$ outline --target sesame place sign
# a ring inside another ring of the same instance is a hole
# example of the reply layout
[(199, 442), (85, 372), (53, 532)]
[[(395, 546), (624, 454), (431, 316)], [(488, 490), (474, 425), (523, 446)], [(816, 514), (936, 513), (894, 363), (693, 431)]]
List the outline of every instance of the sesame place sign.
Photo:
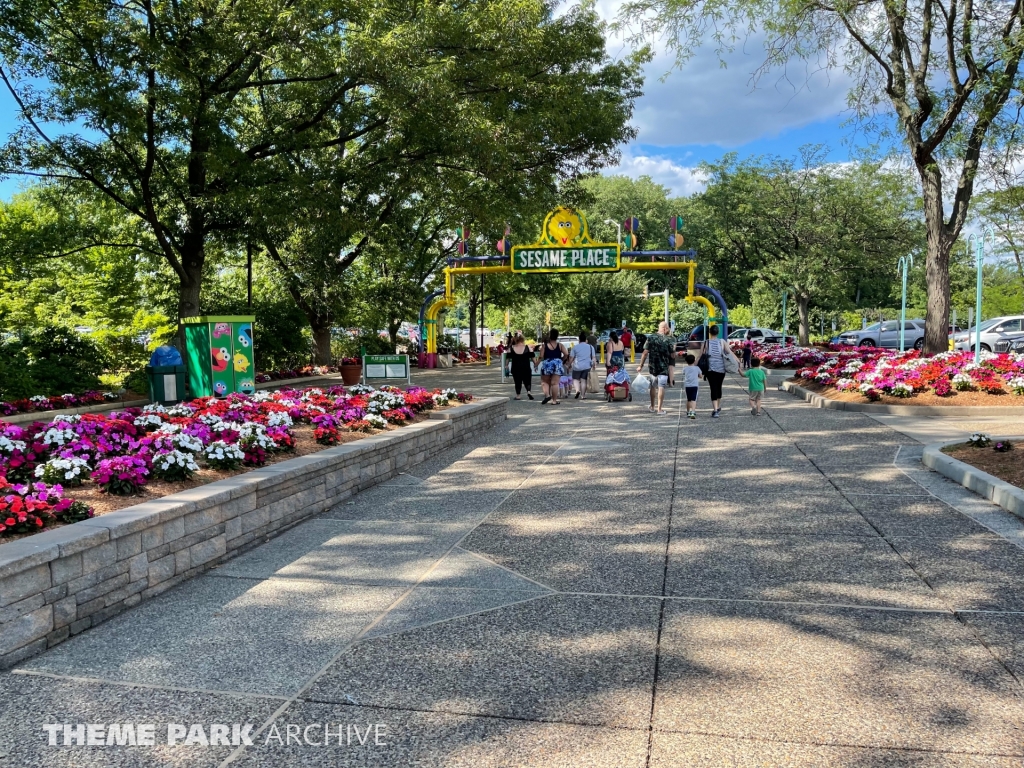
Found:
[(586, 218), (580, 212), (564, 207), (560, 207), (549, 213), (544, 222), (541, 237), (537, 243), (512, 247), (512, 271), (517, 272), (534, 272), (538, 273), (563, 272), (619, 271), (620, 267), (620, 246), (616, 243), (598, 243), (590, 239)]

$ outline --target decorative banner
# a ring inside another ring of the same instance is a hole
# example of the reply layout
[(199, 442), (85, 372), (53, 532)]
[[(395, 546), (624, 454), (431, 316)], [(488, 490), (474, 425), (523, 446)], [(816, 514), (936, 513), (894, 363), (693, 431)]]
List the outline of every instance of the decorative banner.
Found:
[(683, 235), (674, 233), (668, 236), (668, 244), (670, 249), (677, 250), (681, 248), (684, 243), (684, 239)]
[(669, 229), (674, 232), (679, 232), (677, 231), (683, 228), (683, 220), (681, 216), (672, 216), (669, 220)]
[(623, 225), (623, 231), (628, 232), (634, 233), (639, 231), (640, 224), (638, 218), (634, 217), (631, 217), (624, 220)]
[(549, 213), (544, 222), (541, 235), (538, 241), (531, 245), (512, 247), (512, 271), (517, 272), (573, 272), (616, 271), (620, 270), (620, 248), (618, 243), (599, 243), (591, 240), (586, 220), (582, 213), (565, 207), (560, 207)]

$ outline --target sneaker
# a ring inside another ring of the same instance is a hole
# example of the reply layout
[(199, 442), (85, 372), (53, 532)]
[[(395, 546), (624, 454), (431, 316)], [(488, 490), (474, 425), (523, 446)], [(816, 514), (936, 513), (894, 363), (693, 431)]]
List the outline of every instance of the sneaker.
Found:
[(696, 414), (691, 412), (688, 417), (691, 420), (696, 420)]
[(534, 398), (532, 394), (528, 392), (527, 391), (527, 396), (530, 401), (534, 400)]
[(719, 411), (716, 410), (712, 412), (711, 417), (712, 418), (719, 418)]
[(753, 416), (757, 416), (758, 414), (756, 408), (751, 408), (751, 413)]
[(575, 398), (573, 399), (579, 399), (581, 394), (578, 390), (575, 394)]

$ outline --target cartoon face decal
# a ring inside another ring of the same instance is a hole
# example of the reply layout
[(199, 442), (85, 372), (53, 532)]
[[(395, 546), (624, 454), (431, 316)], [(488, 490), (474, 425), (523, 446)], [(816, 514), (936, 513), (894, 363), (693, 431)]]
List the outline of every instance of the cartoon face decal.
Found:
[(213, 338), (218, 338), (222, 336), (231, 336), (231, 328), (229, 323), (220, 322), (215, 324), (213, 334)]
[(255, 391), (254, 381), (247, 379), (241, 381), (238, 385), (239, 391), (243, 393), (250, 394)]
[(551, 240), (560, 245), (568, 245), (581, 238), (583, 226), (579, 214), (567, 208), (558, 208), (552, 213), (547, 222), (547, 230), (546, 234)]
[(247, 357), (238, 351), (234, 356), (233, 360), (234, 364), (234, 370), (239, 373), (246, 373), (250, 363)]
[(217, 381), (214, 386), (214, 392), (216, 396), (221, 397), (225, 395), (227, 391), (227, 387), (225, 383)]
[(229, 355), (226, 348), (211, 348), (212, 362), (212, 371), (219, 373), (227, 370), (229, 362)]
[(247, 348), (251, 345), (248, 337), (245, 333), (240, 333), (237, 338), (238, 342), (242, 347)]

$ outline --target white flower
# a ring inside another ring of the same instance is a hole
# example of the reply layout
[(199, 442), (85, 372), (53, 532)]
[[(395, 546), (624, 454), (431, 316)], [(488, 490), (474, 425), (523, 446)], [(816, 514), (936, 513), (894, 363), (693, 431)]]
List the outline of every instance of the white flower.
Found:
[(69, 427), (57, 425), (49, 428), (43, 432), (38, 433), (34, 436), (38, 441), (51, 448), (61, 447), (74, 442), (78, 439), (78, 435)]
[(381, 390), (373, 392), (370, 396), (366, 409), (367, 413), (374, 414), (380, 414), (387, 411), (402, 407), (406, 404), (403, 394)]
[(205, 448), (204, 454), (206, 461), (226, 462), (230, 461), (235, 462), (241, 462), (245, 456), (244, 452), (236, 445), (230, 444), (223, 441), (215, 441)]
[(180, 467), (189, 472), (199, 471), (199, 467), (191, 453), (175, 450), (173, 451), (157, 454), (153, 459), (153, 466), (159, 472), (167, 472), (176, 467)]
[(30, 402), (41, 403), (48, 402), (48, 398), (46, 396), (39, 395), (33, 396), (29, 398)]
[(905, 382), (898, 382), (892, 386), (892, 395), (899, 397), (910, 397), (913, 393), (913, 387)]
[(143, 414), (133, 420), (133, 424), (138, 427), (159, 426), (164, 423), (160, 415), (153, 413), (149, 413), (147, 414)]
[(376, 391), (375, 388), (367, 384), (363, 384), (359, 383), (351, 386), (348, 390), (350, 394), (355, 395), (369, 394)]
[(35, 476), (50, 482), (71, 482), (82, 479), (92, 470), (86, 459), (75, 457), (70, 458), (54, 458), (36, 467)]
[(156, 403), (152, 403), (143, 407), (143, 413), (155, 413), (164, 414), (168, 412), (166, 408), (162, 405)]
[(385, 429), (387, 426), (387, 421), (382, 416), (372, 413), (368, 413), (364, 418), (365, 421), (369, 423), (373, 427), (379, 429)]
[(16, 451), (25, 452), (27, 447), (25, 442), (17, 440), (13, 440), (0, 434), (0, 453), (11, 455)]
[(185, 404), (177, 404), (166, 410), (166, 415), (173, 417), (190, 417), (194, 415), (196, 411), (195, 407)]
[(51, 422), (53, 424), (61, 424), (59, 423), (70, 424), (79, 423), (81, 420), (81, 415), (75, 414), (67, 414), (63, 415), (59, 415), (54, 417)]
[(294, 424), (288, 413), (275, 411), (267, 415), (267, 426), (272, 427), (278, 427), (282, 426), (286, 427), (290, 427)]

